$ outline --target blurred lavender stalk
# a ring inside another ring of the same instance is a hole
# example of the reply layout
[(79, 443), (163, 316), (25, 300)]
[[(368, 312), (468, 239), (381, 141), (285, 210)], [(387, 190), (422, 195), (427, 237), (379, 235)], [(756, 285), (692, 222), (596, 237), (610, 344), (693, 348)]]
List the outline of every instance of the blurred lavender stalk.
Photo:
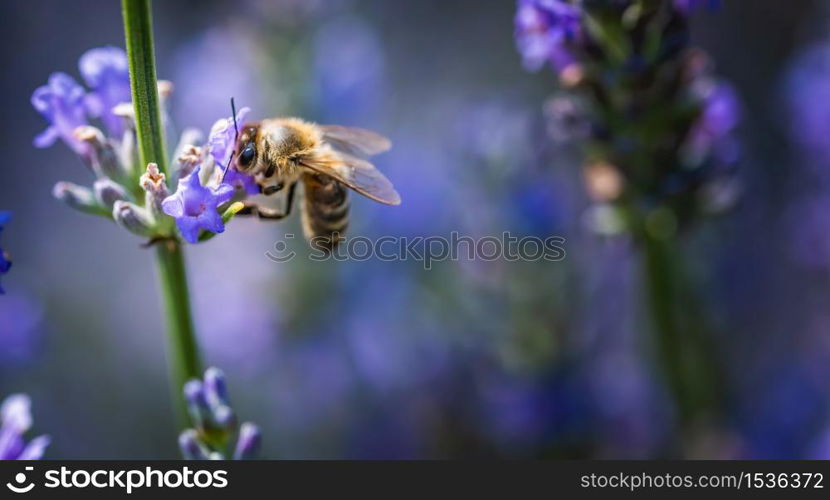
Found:
[(516, 18), (516, 42), (528, 70), (551, 66), (572, 105), (557, 102), (553, 113), (568, 122), (558, 128), (576, 128), (575, 138), (583, 147), (586, 158), (583, 173), (586, 189), (593, 202), (594, 229), (607, 234), (626, 232), (639, 244), (646, 297), (652, 322), (654, 352), (668, 388), (672, 392), (681, 424), (688, 431), (719, 412), (720, 385), (706, 326), (679, 253), (678, 241), (681, 233), (703, 215), (728, 208), (735, 199), (734, 168), (740, 153), (733, 133), (741, 115), (734, 90), (714, 76), (707, 55), (689, 46), (688, 15), (693, 7), (716, 6), (717, 2), (654, 0), (591, 1), (553, 0), (519, 0)]

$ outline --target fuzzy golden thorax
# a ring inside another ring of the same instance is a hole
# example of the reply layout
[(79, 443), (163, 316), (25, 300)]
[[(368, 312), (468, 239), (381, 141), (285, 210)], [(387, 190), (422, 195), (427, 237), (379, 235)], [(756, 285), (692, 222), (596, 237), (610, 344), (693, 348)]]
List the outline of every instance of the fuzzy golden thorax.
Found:
[(244, 126), (237, 145), (239, 153), (237, 164), (240, 170), (252, 176), (265, 194), (275, 192), (297, 181), (301, 174), (301, 162), (302, 158), (313, 153), (322, 143), (322, 135), (316, 125), (294, 118), (267, 119), (257, 123), (251, 123)]

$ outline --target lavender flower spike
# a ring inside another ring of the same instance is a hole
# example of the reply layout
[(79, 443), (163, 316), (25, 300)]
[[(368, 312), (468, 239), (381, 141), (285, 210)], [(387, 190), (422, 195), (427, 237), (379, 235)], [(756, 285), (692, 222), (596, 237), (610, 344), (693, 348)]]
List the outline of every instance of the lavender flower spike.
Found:
[(128, 62), (126, 52), (121, 48), (109, 46), (91, 49), (82, 55), (79, 61), (79, 70), (87, 84), (93, 91), (86, 96), (85, 104), (91, 116), (100, 117), (112, 137), (120, 138), (125, 132), (125, 119), (121, 116), (116, 115), (113, 110), (119, 104), (132, 102), (130, 86)]
[[(9, 255), (0, 248), (0, 275), (8, 273), (11, 267), (11, 261)], [(11, 212), (0, 212), (0, 233), (2, 233), (3, 228), (9, 221), (11, 217)], [(5, 293), (4, 289), (0, 285), (0, 295)]]
[(179, 444), (184, 458), (193, 460), (222, 459), (229, 455), (229, 440), (234, 434), (238, 434), (238, 440), (232, 451), (234, 459), (250, 459), (258, 454), (261, 438), (260, 432), (257, 426), (251, 423), (246, 423), (241, 426), (237, 425), (235, 415), (231, 408), (224, 375), (219, 369), (212, 367), (207, 369), (202, 380), (194, 379), (185, 384), (184, 392), (190, 414), (195, 428), (185, 430), (179, 437)]
[(30, 408), (31, 404), (29, 397), (23, 394), (15, 394), (6, 398), (0, 407), (0, 460), (40, 460), (51, 439), (46, 436), (40, 436), (35, 438), (26, 445), (23, 436), (32, 426), (32, 420)]
[(59, 137), (74, 151), (80, 155), (86, 155), (89, 151), (89, 146), (74, 136), (75, 129), (83, 125), (87, 125), (85, 99), (85, 91), (72, 77), (64, 73), (55, 73), (50, 76), (47, 84), (36, 89), (31, 98), (32, 105), (49, 123), (47, 129), (34, 138), (34, 146), (41, 148), (50, 147)]
[(228, 185), (221, 185), (214, 189), (202, 186), (199, 177), (201, 167), (197, 167), (191, 174), (179, 181), (177, 191), (163, 201), (162, 206), (164, 213), (175, 218), (177, 225), (182, 236), (188, 243), (197, 243), (201, 229), (215, 233), (222, 233), (224, 229), (224, 224), (218, 210), (220, 205), (229, 201), (233, 197), (234, 189)]

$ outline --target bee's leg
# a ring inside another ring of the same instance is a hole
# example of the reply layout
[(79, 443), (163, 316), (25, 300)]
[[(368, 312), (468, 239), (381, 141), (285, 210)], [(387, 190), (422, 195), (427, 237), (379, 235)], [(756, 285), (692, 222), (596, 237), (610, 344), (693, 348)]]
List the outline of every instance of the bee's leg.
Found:
[(257, 215), (260, 219), (276, 220), (280, 220), (290, 215), (292, 210), (296, 183), (292, 183), (289, 187), (286, 199), (286, 203), (282, 212), (272, 208), (264, 207), (248, 201), (243, 202), (244, 206), (243, 209), (238, 212), (238, 215)]

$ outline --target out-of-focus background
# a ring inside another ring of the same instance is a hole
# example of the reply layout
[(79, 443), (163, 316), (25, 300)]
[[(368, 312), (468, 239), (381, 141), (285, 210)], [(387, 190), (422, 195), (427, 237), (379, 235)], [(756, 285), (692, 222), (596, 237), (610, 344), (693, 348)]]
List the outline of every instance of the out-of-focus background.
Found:
[[(393, 209), (354, 197), (351, 234), (368, 236), (501, 235), (565, 236), (567, 257), (563, 262), (443, 262), (426, 271), (420, 262), (310, 262), (302, 239), (289, 242), (300, 258), (278, 265), (263, 256), (284, 233), (301, 234), (297, 219), (278, 224), (236, 219), (222, 237), (187, 251), (198, 333), (208, 362), (225, 370), (237, 414), (262, 426), (266, 458), (655, 457), (673, 437), (676, 415), (650, 357), (636, 260), (626, 240), (599, 238), (585, 228), (585, 201), (575, 152), (554, 148), (542, 105), (555, 91), (553, 74), (524, 72), (513, 40), (513, 1), (242, 0), (154, 2), (159, 76), (176, 84), (170, 108), (176, 125), (206, 128), (229, 112), (230, 95), (260, 118), (286, 114), (382, 131), (395, 145), (376, 162), (398, 187), (405, 204)], [(691, 447), (693, 457), (830, 458), (830, 54), (830, 8), (821, 1), (727, 0), (719, 11), (694, 14), (694, 42), (709, 51), (721, 74), (735, 84), (744, 106), (741, 203), (729, 213), (699, 225), (683, 240), (683, 257), (705, 301), (713, 328), (726, 397), (723, 421), (702, 424)], [(164, 360), (165, 342), (152, 257), (136, 238), (104, 221), (68, 210), (49, 194), (56, 180), (86, 182), (88, 173), (64, 145), (37, 151), (31, 140), (46, 125), (28, 103), (32, 92), (55, 70), (77, 75), (77, 57), (91, 47), (124, 44), (119, 2), (108, 0), (82, 2), (4, 0), (0, 28), (7, 42), (0, 46), (3, 172), (0, 178), (0, 208), (15, 213), (1, 240), (16, 262), (0, 299), (0, 395), (25, 391), (33, 397), (36, 430), (53, 436), (47, 458), (162, 458), (178, 456)]]

